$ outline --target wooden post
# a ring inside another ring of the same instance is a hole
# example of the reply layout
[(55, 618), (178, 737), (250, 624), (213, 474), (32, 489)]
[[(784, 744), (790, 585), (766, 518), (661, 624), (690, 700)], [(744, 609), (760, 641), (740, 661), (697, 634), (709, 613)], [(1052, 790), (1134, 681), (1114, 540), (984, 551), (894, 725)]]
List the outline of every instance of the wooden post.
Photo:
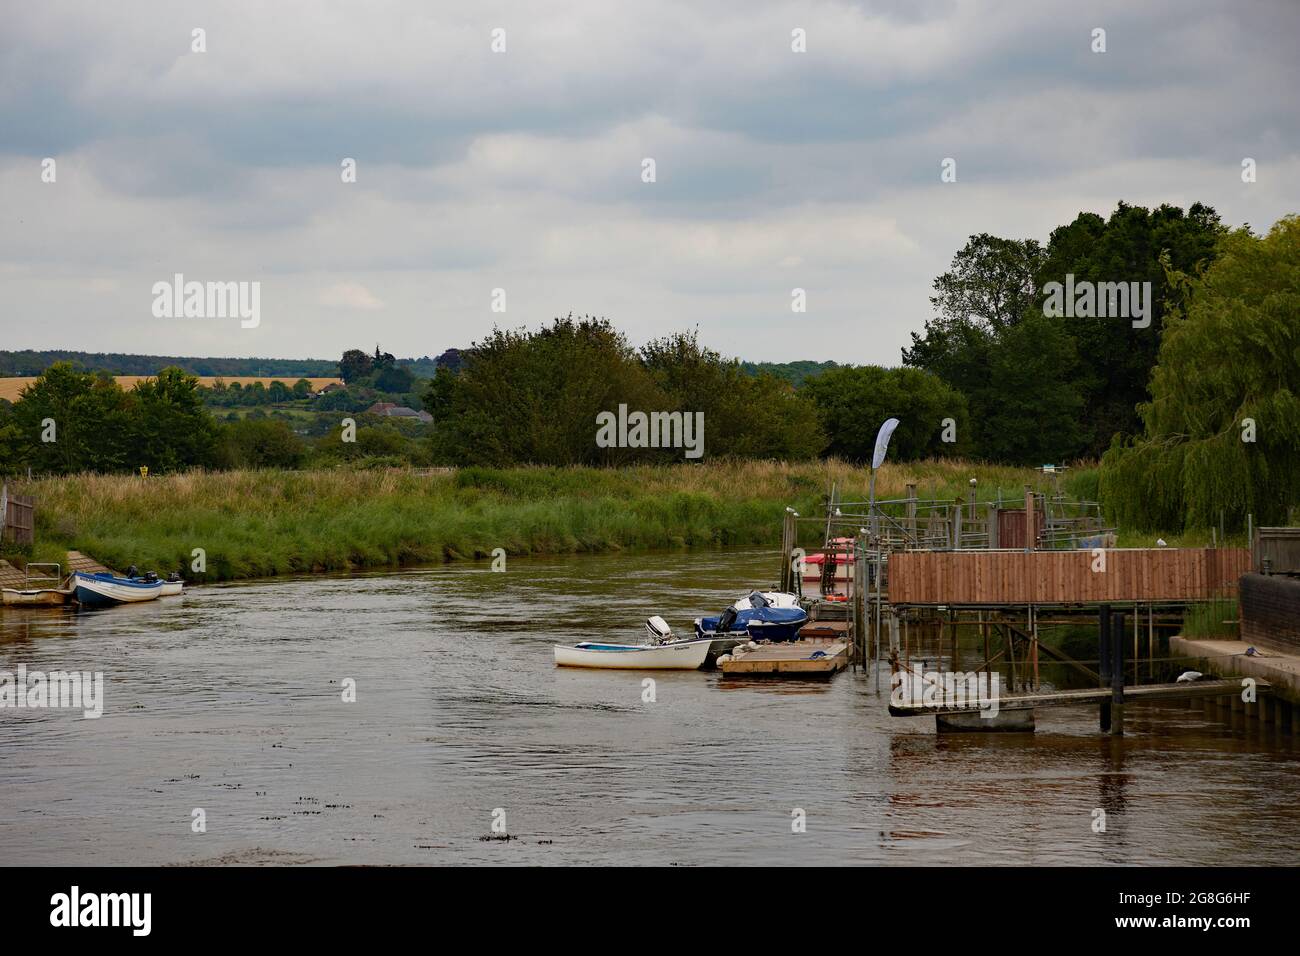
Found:
[(991, 673), (990, 652), (989, 625), (984, 619), (984, 612), (980, 611), (981, 628), (984, 648), (985, 670), (986, 674)]
[(1036, 609), (1030, 604), (1029, 611), (1029, 616), (1031, 628), (1031, 655), (1033, 678), (1033, 688), (1036, 692), (1040, 686), (1038, 647), (1038, 629)]
[(1111, 735), (1122, 736), (1124, 732), (1123, 704), (1125, 659), (1124, 640), (1124, 615), (1122, 611), (1114, 613), (1112, 646), (1113, 658), (1111, 670)]
[(1034, 502), (1034, 496), (1031, 485), (1024, 485), (1025, 493), (1025, 551), (1031, 551), (1035, 550), (1036, 536)]
[(951, 670), (955, 673), (960, 672), (959, 631), (959, 622), (960, 612), (952, 611), (951, 628), (952, 647), (951, 654)]
[(876, 690), (880, 691), (880, 670), (881, 648), (880, 639), (882, 595), (882, 586), (884, 570), (884, 556), (877, 544), (876, 561), (876, 584), (875, 635), (876, 667), (875, 665)]
[(976, 531), (977, 527), (976, 494), (976, 486), (970, 486), (968, 496), (968, 502), (966, 511), (967, 521), (971, 527), (972, 534)]
[(1010, 625), (998, 627), (1005, 637), (1009, 668), (1009, 679), (1010, 689), (1013, 693), (1018, 689), (1017, 682), (1017, 666), (1014, 647), (1015, 631)]
[(855, 668), (865, 657), (867, 643), (864, 593), (867, 580), (865, 554), (860, 543), (855, 548), (856, 552), (853, 573), (853, 579), (850, 583), (852, 599), (852, 610), (855, 644)]
[(1135, 601), (1133, 618), (1134, 622), (1133, 641), (1133, 650), (1134, 684), (1140, 683), (1140, 611), (1138, 602)]
[(1148, 607), (1148, 678), (1154, 680), (1154, 646), (1155, 638), (1153, 605), (1149, 603)]
[[(1099, 669), (1100, 683), (1103, 688), (1111, 684), (1111, 625), (1110, 606), (1102, 605), (1099, 609)], [(1099, 710), (1099, 725), (1102, 732), (1108, 732), (1111, 727), (1111, 702), (1102, 700)]]
[(907, 495), (907, 501), (905, 507), (905, 526), (911, 542), (915, 545), (917, 530), (917, 500), (916, 491), (917, 487), (915, 483), (910, 483), (906, 485)]
[(997, 550), (999, 545), (998, 519), (997, 521), (998, 510), (995, 504), (991, 502), (988, 505), (988, 518), (989, 526), (988, 545), (991, 550)]
[(958, 499), (954, 506), (952, 534), (952, 548), (957, 551), (961, 546), (962, 518), (962, 503)]
[(780, 577), (780, 590), (787, 593), (791, 593), (795, 591), (794, 585), (793, 550), (795, 546), (794, 515), (788, 511), (784, 514), (782, 534), (782, 565)]

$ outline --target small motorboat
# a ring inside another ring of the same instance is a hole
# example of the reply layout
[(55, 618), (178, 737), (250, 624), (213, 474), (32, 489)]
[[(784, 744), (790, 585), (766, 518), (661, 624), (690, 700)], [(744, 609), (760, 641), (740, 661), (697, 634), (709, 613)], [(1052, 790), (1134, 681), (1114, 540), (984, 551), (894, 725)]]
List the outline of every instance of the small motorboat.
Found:
[[(72, 587), (62, 587), (63, 582), (60, 565), (56, 563), (29, 563), (25, 570), (24, 586), (20, 588), (0, 588), (0, 601), (6, 606), (26, 607), (61, 606), (69, 600), (72, 594)], [(53, 573), (42, 573), (36, 570), (54, 568)], [(43, 585), (37, 585), (37, 582), (47, 582)]]
[(653, 616), (645, 623), (651, 642), (639, 645), (592, 642), (582, 642), (573, 646), (554, 645), (554, 658), (557, 666), (617, 669), (653, 669), (696, 670), (704, 665), (713, 642), (708, 638), (672, 639), (671, 630), (661, 617)]
[(105, 606), (154, 600), (161, 595), (164, 582), (153, 575), (151, 580), (147, 577), (119, 577), (110, 573), (92, 573), (76, 572), (73, 576), (73, 588), (76, 600), (84, 606)]
[(717, 639), (720, 635), (743, 634), (752, 640), (780, 642), (794, 640), (800, 630), (809, 620), (796, 595), (782, 592), (755, 592), (737, 601), (717, 617), (698, 618), (695, 622), (696, 636)]
[(162, 582), (162, 586), (161, 596), (174, 596), (182, 593), (184, 585), (184, 581), (177, 572), (173, 572)]

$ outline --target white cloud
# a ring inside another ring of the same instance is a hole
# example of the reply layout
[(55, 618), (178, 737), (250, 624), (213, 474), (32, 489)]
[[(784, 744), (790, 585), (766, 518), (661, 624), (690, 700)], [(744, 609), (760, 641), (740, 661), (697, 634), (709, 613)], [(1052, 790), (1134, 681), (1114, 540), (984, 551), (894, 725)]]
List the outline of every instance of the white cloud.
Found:
[[(213, 8), (142, 2), (138, 15), (56, 1), (7, 9), (0, 27), (0, 267), (5, 347), (324, 357), (380, 340), (394, 354), (435, 354), (502, 326), (534, 325), (570, 311), (603, 314), (638, 342), (697, 324), (709, 345), (751, 359), (823, 358), (890, 363), (929, 315), (930, 283), (972, 232), (1040, 238), (1084, 209), (1107, 214), (1116, 203), (1209, 202), (1230, 222), (1264, 228), (1295, 207), (1300, 141), (1290, 100), (1300, 78), (1290, 46), (1300, 19), (1294, 4), (1263, 2), (1242, 10), (1209, 1), (999, 4), (998, 10), (960, 0), (876, 3), (729, 0), (709, 6), (666, 0), (651, 13), (585, 0), (542, 5), (497, 2), (437, 11), (419, 3), (237, 2)], [(260, 280), (264, 320), (257, 330), (151, 319), (150, 287), (177, 272), (202, 280)], [(1090, 29), (1106, 25), (1109, 53), (1088, 52)], [(959, 183), (939, 183), (939, 160), (958, 158)], [(1259, 160), (1259, 183), (1240, 184), (1241, 157)], [(208, 29), (208, 54), (188, 53), (192, 27)], [(40, 182), (40, 157), (58, 157), (58, 183)], [(489, 52), (489, 29), (507, 28), (509, 53)], [(809, 313), (790, 313), (789, 289), (807, 289)], [(808, 30), (808, 54), (789, 52), (792, 27)], [(341, 157), (358, 159), (357, 183), (340, 182)], [(509, 312), (490, 312), (490, 292), (507, 288)], [(656, 158), (658, 182), (640, 182), (642, 157)]]
[(383, 309), (383, 303), (362, 284), (354, 282), (346, 282), (333, 285), (323, 290), (317, 300), (319, 304), (330, 308), (369, 311)]

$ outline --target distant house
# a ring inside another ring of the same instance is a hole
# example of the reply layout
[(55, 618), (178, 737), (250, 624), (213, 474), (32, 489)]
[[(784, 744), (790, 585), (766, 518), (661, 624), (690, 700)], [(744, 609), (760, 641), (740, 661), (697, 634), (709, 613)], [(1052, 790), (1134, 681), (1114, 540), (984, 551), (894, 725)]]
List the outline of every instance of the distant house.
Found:
[(346, 388), (346, 386), (339, 382), (332, 382), (316, 392), (315, 394), (319, 396), (336, 391), (342, 390)]
[(423, 422), (432, 422), (433, 418), (431, 414), (424, 410), (417, 411), (408, 407), (398, 405), (388, 402), (378, 402), (367, 409), (366, 413), (384, 417), (415, 418)]

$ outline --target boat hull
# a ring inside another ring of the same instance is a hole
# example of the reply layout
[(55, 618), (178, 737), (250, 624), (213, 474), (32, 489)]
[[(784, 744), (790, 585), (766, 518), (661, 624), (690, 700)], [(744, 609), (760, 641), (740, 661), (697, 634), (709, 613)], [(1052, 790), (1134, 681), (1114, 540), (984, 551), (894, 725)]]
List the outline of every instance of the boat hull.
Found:
[(174, 596), (182, 593), (184, 585), (184, 581), (163, 581), (162, 584), (161, 596)]
[(77, 602), (87, 606), (108, 606), (126, 603), (135, 603), (153, 600), (161, 596), (163, 581), (148, 583), (107, 575), (92, 575), (77, 573), (74, 582), (74, 591)]
[(0, 601), (6, 606), (61, 606), (68, 600), (72, 593), (71, 589), (66, 590), (56, 589), (15, 589), (5, 588), (0, 593)]
[(710, 650), (711, 640), (704, 639), (670, 643), (661, 645), (624, 645), (587, 642), (577, 646), (553, 646), (556, 666), (610, 669), (696, 670), (703, 666)]

